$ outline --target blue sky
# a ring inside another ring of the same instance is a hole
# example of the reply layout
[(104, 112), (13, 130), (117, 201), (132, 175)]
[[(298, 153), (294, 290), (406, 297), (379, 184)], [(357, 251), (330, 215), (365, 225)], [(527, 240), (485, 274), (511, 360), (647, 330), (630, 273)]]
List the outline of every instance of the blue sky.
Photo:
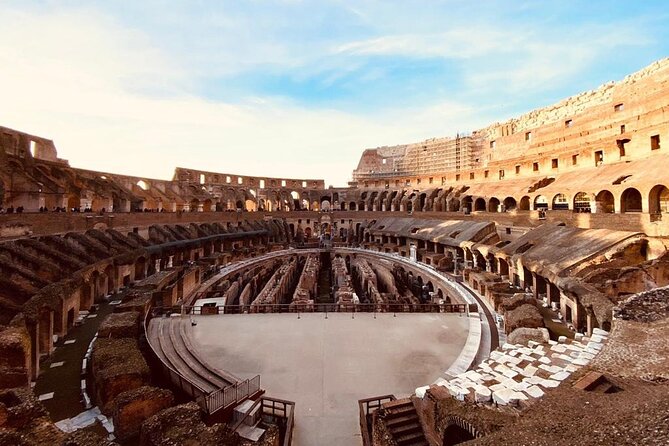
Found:
[(402, 143), (468, 131), (517, 115), (624, 76), (668, 55), (669, 14), (665, 2), (579, 1), (304, 1), (296, 0), (204, 1), (0, 1), (0, 124), (54, 139), (61, 155), (74, 166), (169, 179), (175, 165), (251, 175), (324, 178), (328, 184), (344, 185), (364, 148)]

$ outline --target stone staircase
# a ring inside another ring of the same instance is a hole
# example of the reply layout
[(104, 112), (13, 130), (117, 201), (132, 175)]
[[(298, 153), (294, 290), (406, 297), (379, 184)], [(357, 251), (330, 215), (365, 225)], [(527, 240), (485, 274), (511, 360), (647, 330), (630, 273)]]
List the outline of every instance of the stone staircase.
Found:
[(426, 439), (413, 403), (410, 399), (403, 399), (382, 404), (385, 424), (388, 431), (399, 446), (428, 446), (429, 444)]
[(160, 360), (179, 373), (204, 394), (208, 394), (227, 386), (235, 382), (231, 377), (214, 370), (199, 360), (188, 341), (184, 339), (184, 335), (181, 325), (189, 321), (176, 318), (155, 318), (150, 321), (147, 334), (154, 351)]

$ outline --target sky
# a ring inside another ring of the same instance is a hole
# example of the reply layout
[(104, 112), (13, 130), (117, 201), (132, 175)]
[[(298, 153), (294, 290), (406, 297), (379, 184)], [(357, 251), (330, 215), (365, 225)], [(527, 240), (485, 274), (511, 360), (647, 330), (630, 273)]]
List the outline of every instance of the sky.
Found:
[(664, 1), (590, 1), (331, 0), (160, 0), (0, 0), (0, 125), (55, 140), (59, 155), (75, 167), (170, 180), (176, 166), (244, 175), (326, 179), (326, 184), (344, 187), (365, 148), (413, 142), (476, 130), (625, 76), (669, 55), (669, 9)]

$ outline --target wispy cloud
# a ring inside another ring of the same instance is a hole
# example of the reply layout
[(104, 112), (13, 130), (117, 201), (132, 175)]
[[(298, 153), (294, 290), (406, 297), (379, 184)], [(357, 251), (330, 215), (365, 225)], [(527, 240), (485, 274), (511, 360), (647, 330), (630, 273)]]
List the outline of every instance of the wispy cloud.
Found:
[[(500, 114), (523, 112), (548, 95), (577, 93), (569, 83), (582, 77), (597, 79), (599, 65), (610, 67), (626, 61), (625, 73), (634, 70), (639, 48), (646, 50), (648, 59), (665, 49), (656, 22), (646, 27), (648, 18), (630, 17), (623, 20), (561, 21), (536, 15), (532, 21), (517, 16), (536, 13), (536, 2), (504, 8), (494, 3), (474, 7), (468, 2), (430, 2), (420, 7), (402, 2), (291, 1), (229, 2), (174, 2), (166, 9), (159, 0), (148, 0), (119, 7), (105, 1), (78, 7), (50, 3), (10, 2), (0, 15), (0, 124), (54, 138), (63, 157), (80, 167), (168, 178), (177, 164), (245, 174), (323, 177), (337, 185), (345, 184), (363, 148), (408, 142), (471, 130), (501, 118)], [(223, 93), (214, 96), (211, 85)], [(627, 58), (613, 56), (626, 51)]]

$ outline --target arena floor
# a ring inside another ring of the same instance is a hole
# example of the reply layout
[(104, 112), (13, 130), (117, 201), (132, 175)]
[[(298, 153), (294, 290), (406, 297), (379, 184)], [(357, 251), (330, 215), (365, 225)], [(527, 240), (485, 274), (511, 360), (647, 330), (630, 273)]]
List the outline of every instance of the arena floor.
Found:
[(209, 358), (211, 364), (243, 378), (261, 375), (261, 385), (267, 395), (296, 402), (294, 442), (295, 446), (330, 445), (361, 445), (358, 419), (358, 399), (385, 394), (408, 395), (417, 387), (431, 383), (443, 373), (457, 357), (466, 341), (469, 323), (466, 317), (453, 314), (380, 314), (374, 319), (372, 314), (359, 314), (334, 313), (325, 318), (323, 313), (301, 314), (300, 320), (295, 314), (267, 314), (200, 316), (192, 332), (193, 345)]

